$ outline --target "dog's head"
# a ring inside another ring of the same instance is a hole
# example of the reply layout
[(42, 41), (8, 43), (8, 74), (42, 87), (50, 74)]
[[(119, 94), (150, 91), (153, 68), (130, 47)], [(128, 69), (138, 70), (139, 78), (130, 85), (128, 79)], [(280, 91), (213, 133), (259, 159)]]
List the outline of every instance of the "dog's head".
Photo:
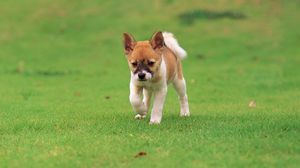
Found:
[(136, 80), (141, 81), (149, 81), (155, 77), (160, 68), (161, 63), (162, 59), (162, 49), (164, 46), (164, 39), (162, 33), (163, 32), (156, 32), (149, 41), (135, 41), (134, 37), (128, 33), (124, 33), (124, 51), (128, 61), (129, 67)]

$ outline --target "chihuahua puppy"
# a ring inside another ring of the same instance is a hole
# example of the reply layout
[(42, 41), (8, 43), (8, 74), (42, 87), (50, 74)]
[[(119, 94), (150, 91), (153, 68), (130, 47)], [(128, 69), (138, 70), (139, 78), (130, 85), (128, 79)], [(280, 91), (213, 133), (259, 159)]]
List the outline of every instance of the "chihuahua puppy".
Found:
[(129, 98), (134, 111), (136, 112), (135, 119), (141, 119), (145, 118), (150, 106), (150, 101), (153, 94), (154, 97), (153, 108), (151, 113), (150, 124), (160, 124), (162, 117), (162, 112), (166, 94), (167, 94), (167, 85), (172, 82), (178, 94), (180, 103), (180, 116), (186, 117), (190, 115), (187, 95), (186, 90), (186, 83), (182, 71), (181, 61), (187, 55), (184, 49), (181, 48), (172, 33), (164, 32), (160, 32), (155, 33), (149, 41), (136, 41), (133, 36), (127, 33), (123, 33), (124, 39), (124, 51), (131, 71), (130, 90), (130, 94)]

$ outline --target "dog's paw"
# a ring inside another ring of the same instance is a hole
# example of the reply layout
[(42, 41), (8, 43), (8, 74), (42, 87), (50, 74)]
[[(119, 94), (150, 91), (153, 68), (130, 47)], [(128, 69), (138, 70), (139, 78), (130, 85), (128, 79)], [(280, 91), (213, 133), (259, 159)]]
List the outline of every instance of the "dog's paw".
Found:
[(140, 120), (146, 118), (146, 115), (138, 114), (136, 114), (135, 119)]
[(160, 123), (160, 121), (156, 120), (150, 120), (149, 124), (152, 125), (159, 125)]
[(160, 123), (161, 122), (157, 122), (153, 121), (155, 122), (151, 121), (148, 123), (151, 125), (159, 125)]
[(190, 115), (190, 113), (188, 112), (184, 112), (180, 113), (180, 116), (183, 117), (189, 117)]

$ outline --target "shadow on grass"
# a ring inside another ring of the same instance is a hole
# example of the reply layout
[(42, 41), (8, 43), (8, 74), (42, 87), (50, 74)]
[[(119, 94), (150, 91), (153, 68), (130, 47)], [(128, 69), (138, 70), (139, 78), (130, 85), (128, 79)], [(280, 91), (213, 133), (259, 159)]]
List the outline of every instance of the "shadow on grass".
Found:
[(263, 117), (259, 115), (227, 116), (229, 115), (214, 116), (206, 115), (196, 115), (186, 118), (182, 118), (176, 115), (165, 115), (160, 125), (149, 125), (149, 116), (143, 120), (134, 120), (132, 115), (123, 115), (119, 114), (115, 115), (101, 115), (97, 117), (92, 115), (88, 117), (72, 118), (72, 117), (49, 120), (45, 118), (36, 119), (34, 123), (28, 118), (12, 122), (5, 127), (0, 128), (0, 134), (15, 134), (32, 132), (47, 133), (51, 132), (57, 134), (57, 131), (64, 133), (65, 132), (71, 133), (81, 131), (89, 134), (130, 136), (137, 135), (151, 135), (182, 134), (190, 135), (195, 134), (203, 136), (208, 136), (212, 134), (216, 136), (235, 136), (239, 137), (243, 136), (252, 137), (250, 136), (268, 137), (272, 136), (283, 137), (289, 134), (296, 134), (299, 122), (294, 117), (282, 116), (279, 118), (275, 116)]
[(198, 10), (187, 11), (185, 12), (180, 14), (178, 17), (181, 23), (185, 24), (186, 25), (191, 25), (197, 20), (201, 20), (199, 19), (206, 20), (214, 20), (226, 18), (236, 20), (246, 19), (246, 15), (242, 13), (238, 12), (230, 11), (218, 11), (204, 10), (200, 9)]
[(75, 75), (80, 74), (80, 71), (76, 70), (42, 70), (26, 71), (22, 71), (22, 72), (17, 70), (13, 70), (12, 72), (11, 70), (11, 73), (16, 74), (23, 74), (25, 76), (34, 76), (51, 77), (56, 77), (60, 76)]

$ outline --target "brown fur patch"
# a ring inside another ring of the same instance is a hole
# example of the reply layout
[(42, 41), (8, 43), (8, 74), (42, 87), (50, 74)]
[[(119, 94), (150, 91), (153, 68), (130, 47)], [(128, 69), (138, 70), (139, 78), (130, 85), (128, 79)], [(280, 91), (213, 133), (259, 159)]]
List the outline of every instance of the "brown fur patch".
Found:
[(159, 49), (154, 50), (151, 45), (149, 41), (137, 41), (135, 45), (132, 52), (128, 55), (127, 54), (128, 62), (129, 66), (132, 72), (135, 72), (136, 68), (138, 68), (133, 65), (133, 63), (138, 62), (142, 62), (146, 64), (150, 60), (155, 62), (153, 66), (149, 66), (150, 70), (154, 73), (154, 78), (150, 81), (153, 82), (158, 82), (162, 77), (157, 73), (160, 69), (160, 67), (162, 59), (161, 55), (163, 55), (166, 64), (167, 76), (167, 82), (172, 81), (176, 76), (178, 79), (182, 79), (183, 77), (181, 63), (180, 61), (175, 55), (169, 48), (165, 46)]
[(166, 65), (167, 71), (167, 79), (168, 81), (172, 80), (175, 76), (177, 71), (177, 58), (169, 48), (165, 47), (163, 55)]
[(178, 61), (177, 64), (177, 75), (178, 79), (183, 79), (183, 77), (182, 66), (180, 61)]
[(151, 66), (149, 66), (149, 69), (154, 73), (158, 71), (162, 60), (160, 54), (152, 49), (152, 47), (149, 42), (150, 41), (140, 41), (138, 42), (137, 42), (131, 54), (128, 55), (128, 60), (129, 66), (132, 72), (134, 72), (136, 68), (136, 67), (133, 66), (132, 63), (137, 62), (141, 62), (145, 64), (148, 64), (150, 61), (155, 63)]

